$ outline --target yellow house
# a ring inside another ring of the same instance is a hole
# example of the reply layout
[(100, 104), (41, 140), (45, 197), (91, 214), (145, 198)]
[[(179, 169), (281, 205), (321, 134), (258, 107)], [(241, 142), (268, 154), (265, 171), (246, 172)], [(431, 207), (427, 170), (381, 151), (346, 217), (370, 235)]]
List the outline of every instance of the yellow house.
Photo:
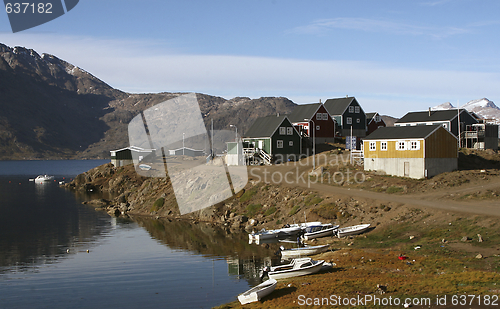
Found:
[(425, 178), (429, 178), (441, 173), (456, 170), (458, 167), (458, 139), (441, 125), (432, 125), (430, 126), (380, 127), (370, 135), (363, 139), (364, 169), (374, 171), (382, 171), (389, 175), (414, 178), (418, 179)]

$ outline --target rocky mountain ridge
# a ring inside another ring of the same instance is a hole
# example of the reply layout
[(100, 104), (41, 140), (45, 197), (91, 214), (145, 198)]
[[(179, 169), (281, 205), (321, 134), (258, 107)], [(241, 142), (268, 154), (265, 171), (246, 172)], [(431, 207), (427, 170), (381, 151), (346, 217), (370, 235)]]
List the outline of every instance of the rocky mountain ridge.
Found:
[[(0, 115), (0, 159), (92, 158), (109, 158), (109, 150), (128, 146), (127, 124), (133, 117), (149, 107), (183, 94), (166, 92), (151, 94), (131, 94), (113, 88), (88, 72), (53, 55), (47, 54), (41, 55), (34, 50), (21, 47), (10, 47), (0, 43), (0, 107), (2, 111)], [(252, 123), (258, 117), (276, 113), (289, 113), (297, 105), (286, 98), (267, 97), (256, 99), (239, 97), (228, 100), (220, 97), (201, 94), (197, 94), (202, 114), (208, 127), (213, 119), (215, 129), (229, 129), (229, 124), (237, 124), (239, 133), (244, 132)]]

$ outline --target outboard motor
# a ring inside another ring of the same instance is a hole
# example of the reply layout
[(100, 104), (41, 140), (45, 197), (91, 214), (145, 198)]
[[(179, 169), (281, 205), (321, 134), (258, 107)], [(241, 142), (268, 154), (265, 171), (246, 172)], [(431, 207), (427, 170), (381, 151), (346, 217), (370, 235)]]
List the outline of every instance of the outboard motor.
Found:
[(262, 269), (260, 277), (260, 278), (262, 282), (263, 278), (267, 276), (270, 269), (268, 268), (270, 267), (265, 266), (267, 267), (265, 267)]

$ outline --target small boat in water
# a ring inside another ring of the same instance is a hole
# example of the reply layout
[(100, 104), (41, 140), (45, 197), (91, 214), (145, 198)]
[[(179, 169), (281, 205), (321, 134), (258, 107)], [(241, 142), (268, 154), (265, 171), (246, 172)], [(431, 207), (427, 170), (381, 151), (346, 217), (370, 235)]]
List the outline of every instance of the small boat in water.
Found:
[(45, 182), (48, 181), (52, 181), (54, 178), (54, 176), (50, 176), (45, 174), (46, 175), (40, 175), (36, 177), (34, 181), (37, 183)]
[(254, 287), (239, 295), (238, 294), (238, 299), (242, 305), (245, 304), (253, 302), (259, 301), (264, 297), (268, 295), (274, 291), (278, 282), (274, 279), (270, 279)]
[(305, 240), (309, 240), (322, 237), (329, 236), (333, 236), (335, 232), (339, 227), (339, 225), (334, 225), (330, 223), (327, 224), (315, 225), (310, 226), (306, 228), (303, 237)]
[(288, 249), (284, 249), (282, 246), (280, 252), (283, 259), (289, 259), (294, 257), (298, 257), (311, 255), (318, 254), (327, 250), (328, 250), (329, 244), (324, 244), (326, 245), (309, 246), (296, 248)]
[(346, 236), (355, 235), (359, 234), (367, 230), (370, 226), (370, 224), (360, 224), (362, 225), (357, 225), (348, 227), (340, 228), (337, 231), (337, 235), (339, 238), (342, 237)]
[(271, 279), (279, 279), (306, 275), (313, 274), (319, 271), (322, 267), (325, 261), (321, 260), (316, 261), (309, 258), (297, 258), (292, 260), (289, 264), (268, 267), (264, 268), (263, 276), (267, 275)]

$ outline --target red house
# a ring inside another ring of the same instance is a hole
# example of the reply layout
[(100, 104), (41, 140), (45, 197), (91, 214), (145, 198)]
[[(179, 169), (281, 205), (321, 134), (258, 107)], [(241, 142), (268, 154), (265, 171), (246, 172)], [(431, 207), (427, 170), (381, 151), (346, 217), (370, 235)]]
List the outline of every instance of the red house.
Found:
[(380, 127), (386, 127), (386, 124), (380, 115), (376, 112), (371, 112), (373, 113), (366, 113), (367, 128), (367, 132), (366, 134), (367, 136)]
[(334, 142), (334, 140), (336, 129), (336, 122), (330, 115), (322, 103), (314, 103), (310, 104), (301, 104), (296, 107), (288, 117), (299, 133), (304, 137), (315, 138), (315, 143)]

